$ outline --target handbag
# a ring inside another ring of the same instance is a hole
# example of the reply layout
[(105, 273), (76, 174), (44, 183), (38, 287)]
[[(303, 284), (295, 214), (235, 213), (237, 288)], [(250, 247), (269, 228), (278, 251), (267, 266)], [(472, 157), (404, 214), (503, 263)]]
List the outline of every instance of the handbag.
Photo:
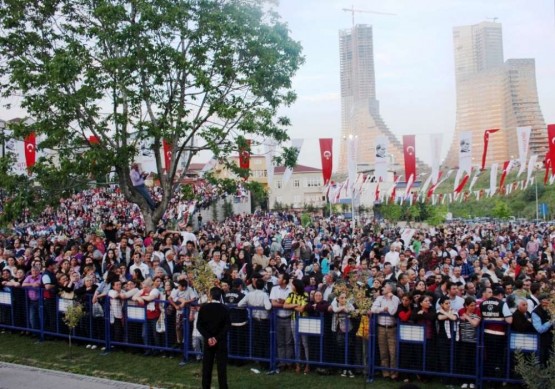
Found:
[(104, 311), (102, 305), (98, 302), (97, 302), (93, 304), (92, 309), (92, 313), (93, 317), (99, 318), (104, 317)]

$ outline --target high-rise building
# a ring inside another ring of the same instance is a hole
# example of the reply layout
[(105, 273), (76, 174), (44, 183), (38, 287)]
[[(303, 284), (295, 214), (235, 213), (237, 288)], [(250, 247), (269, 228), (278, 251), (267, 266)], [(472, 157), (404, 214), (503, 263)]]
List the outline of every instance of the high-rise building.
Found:
[(518, 147), (516, 139), (516, 127), (531, 126), (530, 154), (542, 155), (546, 149), (546, 128), (539, 104), (536, 84), (534, 59), (511, 59), (504, 61), (503, 51), (502, 28), (501, 23), (483, 22), (475, 25), (455, 27), (453, 31), (457, 104), (455, 132), (452, 145), (444, 164), (450, 167), (458, 167), (458, 157), (459, 133), (464, 132), (472, 132), (473, 165), (480, 165), (483, 148), (483, 135), (485, 130), (497, 128), (501, 130), (491, 135), (489, 139), (487, 165), (494, 162), (501, 163), (511, 158), (518, 158)]
[(403, 148), (401, 143), (386, 126), (379, 113), (379, 103), (376, 96), (376, 87), (373, 48), (373, 34), (372, 27), (367, 25), (357, 25), (350, 29), (340, 31), (339, 36), (342, 121), (338, 173), (347, 173), (347, 137), (356, 135), (358, 148), (357, 165), (373, 165), (375, 160), (375, 140), (377, 136), (384, 135), (388, 137), (389, 141), (388, 153), (393, 163), (403, 167)]

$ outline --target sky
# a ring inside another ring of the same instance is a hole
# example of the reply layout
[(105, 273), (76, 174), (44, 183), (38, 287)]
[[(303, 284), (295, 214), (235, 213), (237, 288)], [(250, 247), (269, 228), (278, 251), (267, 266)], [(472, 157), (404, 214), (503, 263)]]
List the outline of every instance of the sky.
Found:
[(534, 58), (536, 62), (536, 77), (540, 104), (546, 124), (555, 123), (555, 0), (289, 0), (281, 0), (277, 10), (289, 27), (291, 36), (302, 44), (305, 63), (294, 78), (293, 87), (298, 95), (297, 102), (281, 112), (291, 119), (290, 138), (305, 138), (297, 163), (321, 168), (318, 139), (322, 137), (334, 138), (334, 171), (337, 165), (341, 123), (338, 32), (352, 26), (351, 13), (342, 11), (342, 7), (397, 14), (393, 16), (364, 13), (355, 13), (355, 23), (373, 25), (376, 88), (382, 118), (393, 133), (399, 138), (406, 134), (416, 134), (417, 156), (429, 164), (429, 133), (444, 133), (442, 156), (446, 155), (454, 134), (456, 105), (452, 29), (456, 26), (476, 24), (491, 18), (502, 24), (505, 60), (511, 58)]
[[(297, 163), (321, 168), (318, 139), (322, 137), (334, 138), (334, 168), (337, 167), (341, 120), (339, 57), (339, 30), (352, 27), (351, 12), (345, 12), (341, 9), (353, 7), (361, 10), (394, 13), (394, 16), (365, 13), (355, 13), (355, 23), (373, 25), (376, 88), (382, 118), (393, 133), (399, 138), (407, 133), (416, 135), (416, 155), (429, 164), (429, 133), (444, 133), (442, 155), (446, 155), (454, 134), (456, 106), (452, 30), (454, 26), (476, 24), (494, 17), (503, 25), (504, 58), (534, 58), (536, 62), (536, 77), (540, 104), (546, 124), (555, 123), (555, 0), (279, 0), (277, 10), (290, 29), (291, 37), (302, 44), (305, 63), (293, 79), (293, 88), (299, 97), (292, 106), (281, 110), (280, 115), (288, 116), (292, 122), (289, 132), (290, 138), (304, 138), (304, 143)], [(0, 114), (5, 119), (25, 115), (17, 110)], [(206, 162), (211, 156), (202, 152), (194, 162)], [(263, 151), (261, 147), (254, 153)]]

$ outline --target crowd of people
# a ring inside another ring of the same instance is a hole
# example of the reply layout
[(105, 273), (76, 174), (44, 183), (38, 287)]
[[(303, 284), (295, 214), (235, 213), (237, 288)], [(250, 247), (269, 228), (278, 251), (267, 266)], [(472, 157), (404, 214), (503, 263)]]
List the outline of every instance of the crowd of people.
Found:
[[(2, 291), (12, 293), (14, 305), (27, 299), (27, 308), (14, 315), (0, 304), (0, 325), (16, 320), (16, 327), (38, 328), (38, 295), (44, 299), (44, 329), (55, 331), (56, 297), (81, 302), (91, 317), (77, 330), (102, 338), (102, 315), (94, 312), (99, 302), (108, 297), (112, 337), (116, 342), (124, 340), (125, 314), (124, 305), (147, 306), (145, 324), (133, 335), (147, 345), (162, 346), (160, 317), (164, 317), (165, 340), (180, 347), (187, 335), (200, 356), (203, 338), (195, 326), (198, 306), (209, 299), (195, 287), (199, 282), (194, 275), (200, 261), (212, 269), (211, 283), (222, 289), (223, 301), (231, 307), (230, 354), (245, 354), (244, 334), (251, 337), (255, 357), (268, 358), (270, 315), (275, 315), (278, 368), (309, 374), (313, 368), (325, 375), (326, 367), (314, 363), (322, 352), (329, 363), (346, 366), (338, 372), (346, 378), (355, 374), (348, 366), (364, 366), (368, 333), (368, 314), (377, 317), (377, 362), (384, 377), (393, 380), (409, 380), (417, 377), (397, 374), (398, 368), (472, 375), (475, 371), (477, 338), (484, 336), (486, 377), (506, 377), (507, 331), (539, 334), (538, 358), (545, 365), (552, 352), (553, 309), (555, 229), (550, 224), (484, 222), (480, 224), (453, 223), (438, 227), (418, 227), (407, 239), (402, 228), (375, 220), (361, 220), (354, 230), (350, 222), (338, 217), (324, 218), (314, 214), (309, 225), (301, 225), (300, 214), (277, 212), (236, 215), (221, 222), (207, 221), (201, 225), (183, 224), (183, 229), (167, 229), (162, 222), (157, 231), (143, 231), (138, 207), (125, 203), (117, 188), (85, 191), (61, 202), (59, 208), (47, 208), (39, 220), (0, 236), (0, 264)], [(419, 344), (398, 343), (398, 324), (422, 324), (427, 345), (424, 358)], [(305, 333), (298, 335), (297, 319), (304, 317), (324, 317), (323, 346)], [(182, 320), (191, 320), (191, 334), (183, 334)], [(157, 354), (159, 350), (147, 348), (145, 354)], [(182, 317), (185, 306), (191, 311), (189, 317)], [(468, 379), (462, 387), (474, 387)], [(182, 204), (174, 203), (175, 213)], [(455, 383), (446, 377), (446, 385)]]

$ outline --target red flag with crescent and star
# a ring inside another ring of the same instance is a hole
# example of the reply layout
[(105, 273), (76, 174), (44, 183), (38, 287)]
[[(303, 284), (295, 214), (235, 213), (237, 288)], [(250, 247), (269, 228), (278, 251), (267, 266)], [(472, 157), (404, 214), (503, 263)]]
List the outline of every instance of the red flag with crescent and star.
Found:
[(163, 147), (164, 157), (165, 169), (167, 173), (170, 169), (172, 157), (172, 144), (164, 139), (163, 140)]
[(481, 166), (481, 170), (485, 170), (485, 164), (487, 155), (487, 151), (489, 142), (489, 135), (496, 132), (500, 130), (498, 129), (489, 129), (484, 131), (484, 147), (482, 157)]
[(510, 165), (511, 161), (505, 161), (503, 164), (503, 168), (499, 186), (499, 187), (501, 191), (504, 187), (504, 185), (506, 177), (510, 170)]
[(25, 154), (26, 165), (28, 170), (33, 167), (36, 161), (36, 136), (35, 132), (31, 132), (24, 140)]
[(410, 193), (410, 190), (416, 176), (416, 167), (415, 144), (415, 135), (404, 135), (403, 138), (404, 158), (405, 170), (405, 176), (407, 184), (406, 187), (406, 194)]
[[(547, 127), (548, 132), (549, 146), (549, 156), (551, 161), (555, 161), (555, 124), (549, 124)], [(555, 174), (555, 163), (551, 163), (552, 173), (553, 174)]]
[[(241, 169), (249, 170), (250, 166), (250, 150), (251, 140), (247, 138), (245, 146), (239, 146), (239, 165)], [(248, 176), (246, 176), (243, 180), (247, 180)]]
[(333, 153), (332, 149), (333, 143), (333, 138), (320, 138), (319, 140), (321, 155), (322, 169), (322, 173), (324, 182), (324, 186), (328, 184), (331, 178), (332, 171), (333, 165)]

